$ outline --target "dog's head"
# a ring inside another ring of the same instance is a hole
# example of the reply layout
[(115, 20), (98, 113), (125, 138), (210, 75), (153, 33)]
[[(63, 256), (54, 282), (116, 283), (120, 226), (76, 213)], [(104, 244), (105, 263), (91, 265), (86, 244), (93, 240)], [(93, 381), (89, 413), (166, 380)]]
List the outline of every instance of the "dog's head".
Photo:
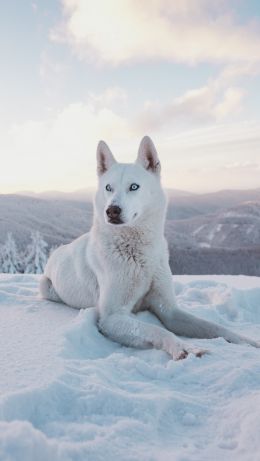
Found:
[(99, 142), (97, 150), (97, 169), (99, 180), (99, 185), (95, 201), (95, 212), (102, 221), (109, 225), (118, 226), (122, 225), (133, 226), (149, 215), (154, 215), (160, 209), (165, 209), (165, 197), (160, 184), (160, 164), (155, 147), (151, 139), (147, 135), (141, 141), (136, 162), (132, 164), (123, 164), (116, 161), (107, 145), (103, 140)]

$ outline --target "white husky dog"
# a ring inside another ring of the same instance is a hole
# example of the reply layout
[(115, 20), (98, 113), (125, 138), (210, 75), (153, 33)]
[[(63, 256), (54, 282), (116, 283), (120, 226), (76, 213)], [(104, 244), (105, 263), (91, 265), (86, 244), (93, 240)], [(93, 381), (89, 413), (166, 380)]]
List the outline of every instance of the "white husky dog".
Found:
[[(169, 265), (167, 244), (164, 235), (164, 228), (166, 208), (166, 199), (160, 183), (160, 164), (154, 144), (149, 137), (144, 137), (141, 142), (136, 162), (132, 164), (123, 164), (116, 161), (105, 142), (100, 141), (97, 150), (97, 168), (99, 179), (99, 184), (94, 203), (94, 214), (93, 225), (89, 233), (82, 236), (71, 243), (58, 248), (50, 257), (40, 284), (40, 290), (43, 297), (58, 302), (62, 302), (77, 308), (97, 307), (99, 330), (109, 338), (124, 345), (140, 348), (152, 347), (165, 350), (175, 359), (185, 358), (190, 352), (200, 357), (205, 351), (189, 344), (175, 335), (197, 338), (213, 338), (221, 336), (230, 342), (239, 343), (246, 342), (256, 347), (260, 346), (257, 342), (234, 333), (223, 327), (198, 318), (177, 308), (173, 288), (172, 276)], [(147, 309), (158, 317), (163, 325), (159, 326), (141, 321), (136, 315), (138, 311)]]

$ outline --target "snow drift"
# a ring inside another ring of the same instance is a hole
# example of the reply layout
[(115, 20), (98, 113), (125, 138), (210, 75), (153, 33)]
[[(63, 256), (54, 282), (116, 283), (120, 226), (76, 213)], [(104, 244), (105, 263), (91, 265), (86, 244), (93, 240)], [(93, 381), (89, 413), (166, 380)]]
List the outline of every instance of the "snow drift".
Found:
[[(192, 341), (209, 349), (212, 353), (200, 359), (190, 356), (185, 360), (174, 363), (165, 352), (154, 350), (137, 350), (123, 347), (102, 336), (95, 327), (95, 309), (81, 311), (38, 299), (38, 276), (26, 275), (0, 275), (0, 457), (0, 461), (44, 461), (97, 460), (192, 461), (215, 460), (258, 461), (260, 448), (259, 432), (260, 424), (260, 351), (249, 346), (228, 344), (222, 339)], [(174, 278), (177, 297), (180, 306), (208, 319), (219, 322), (235, 331), (260, 338), (260, 279), (251, 277), (183, 276)], [(142, 313), (143, 321), (157, 322), (149, 313)]]

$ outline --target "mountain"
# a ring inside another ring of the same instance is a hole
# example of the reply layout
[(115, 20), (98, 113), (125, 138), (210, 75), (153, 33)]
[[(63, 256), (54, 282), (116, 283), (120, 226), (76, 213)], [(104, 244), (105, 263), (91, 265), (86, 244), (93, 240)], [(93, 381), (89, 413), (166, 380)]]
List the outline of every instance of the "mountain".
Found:
[[(196, 247), (213, 248), (236, 248), (260, 245), (260, 189), (248, 191), (224, 191), (211, 194), (198, 195), (192, 194), (188, 196), (185, 192), (176, 191), (172, 190), (168, 195), (169, 202), (166, 226), (166, 232), (169, 242), (180, 248)], [(81, 190), (74, 193), (61, 193), (60, 197), (56, 198), (56, 192), (50, 192), (33, 196), (24, 196), (16, 194), (0, 195), (0, 243), (6, 239), (7, 232), (12, 232), (19, 246), (23, 246), (27, 243), (32, 230), (40, 230), (49, 245), (57, 245), (61, 243), (66, 243), (89, 230), (92, 222), (92, 201), (89, 197), (89, 190)], [(246, 197), (253, 197), (254, 200), (239, 202)], [(76, 200), (77, 193), (79, 198), (86, 194), (85, 199)], [(229, 202), (236, 205), (228, 207)], [(254, 199), (259, 196), (258, 202)]]
[[(174, 194), (174, 190), (169, 196), (169, 204), (166, 223), (166, 235), (170, 250), (170, 264), (173, 272), (181, 274), (189, 273), (198, 274), (218, 273), (260, 275), (259, 257), (260, 247), (260, 189), (249, 191), (225, 191), (201, 196), (193, 194), (189, 196)], [(90, 229), (92, 222), (92, 203), (90, 199), (75, 200), (70, 194), (57, 198), (52, 198), (44, 196), (24, 196), (23, 195), (0, 195), (0, 244), (5, 241), (8, 232), (12, 232), (19, 250), (23, 250), (29, 242), (31, 231), (39, 230), (50, 247), (70, 242)], [(245, 197), (251, 199), (245, 201)], [(232, 202), (232, 206), (227, 205)]]
[(169, 209), (173, 206), (173, 210), (177, 207), (184, 210), (187, 209), (191, 209), (199, 214), (208, 214), (220, 211), (220, 210), (238, 206), (239, 205), (244, 202), (252, 201), (255, 202), (260, 202), (260, 188), (255, 189), (247, 190), (224, 190), (216, 192), (201, 194), (195, 194), (187, 196), (175, 196), (174, 200), (170, 200)]
[(80, 189), (73, 191), (66, 192), (62, 191), (53, 190), (40, 192), (26, 191), (20, 191), (15, 194), (15, 195), (32, 197), (36, 198), (51, 199), (63, 200), (78, 201), (92, 201), (95, 190), (92, 188), (87, 188), (85, 189)]
[(205, 215), (195, 218), (176, 221), (172, 220), (167, 223), (167, 232), (168, 238), (173, 240), (177, 246), (182, 247), (220, 248), (235, 249), (239, 249), (243, 247), (260, 247), (260, 201), (258, 202), (246, 202), (211, 215)]
[(30, 239), (31, 230), (39, 230), (50, 246), (59, 245), (62, 243), (67, 243), (78, 236), (89, 230), (92, 222), (92, 204), (89, 202), (78, 202), (70, 200), (54, 200), (20, 196), (21, 195), (0, 195), (0, 243), (4, 242), (8, 232), (12, 232), (19, 248), (24, 248)]
[[(197, 194), (181, 190), (173, 189), (166, 189), (166, 193), (168, 198), (168, 210), (167, 215), (170, 220), (190, 219), (191, 218), (218, 212), (218, 211), (238, 205), (243, 202), (250, 201), (260, 201), (260, 188), (256, 189), (248, 190), (225, 190), (211, 193), (201, 194)], [(89, 189), (80, 189), (72, 192), (48, 191), (37, 193), (30, 191), (23, 191), (15, 194), (40, 199), (80, 202), (92, 202), (95, 191), (96, 190), (88, 188)]]

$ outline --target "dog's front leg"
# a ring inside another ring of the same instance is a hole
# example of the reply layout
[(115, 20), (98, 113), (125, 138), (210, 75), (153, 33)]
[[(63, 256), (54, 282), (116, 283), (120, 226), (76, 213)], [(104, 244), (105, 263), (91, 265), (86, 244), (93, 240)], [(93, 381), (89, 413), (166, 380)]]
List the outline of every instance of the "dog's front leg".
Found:
[(152, 286), (146, 301), (151, 310), (161, 321), (166, 327), (169, 330), (177, 335), (186, 337), (195, 338), (206, 339), (222, 337), (228, 342), (240, 344), (241, 343), (247, 343), (255, 347), (260, 347), (260, 342), (235, 333), (222, 326), (195, 316), (178, 308), (176, 302), (173, 290), (172, 275), (169, 269), (164, 271), (160, 271), (160, 276), (154, 279)]
[(127, 314), (119, 312), (102, 317), (99, 319), (98, 326), (100, 330), (104, 335), (117, 342), (125, 346), (139, 348), (154, 348), (163, 350), (170, 354), (173, 359), (177, 360), (185, 358), (189, 353), (193, 353), (198, 356), (201, 356), (203, 352), (197, 348), (192, 348), (187, 344), (178, 339), (174, 334), (158, 326), (149, 324), (138, 320), (134, 314)]

